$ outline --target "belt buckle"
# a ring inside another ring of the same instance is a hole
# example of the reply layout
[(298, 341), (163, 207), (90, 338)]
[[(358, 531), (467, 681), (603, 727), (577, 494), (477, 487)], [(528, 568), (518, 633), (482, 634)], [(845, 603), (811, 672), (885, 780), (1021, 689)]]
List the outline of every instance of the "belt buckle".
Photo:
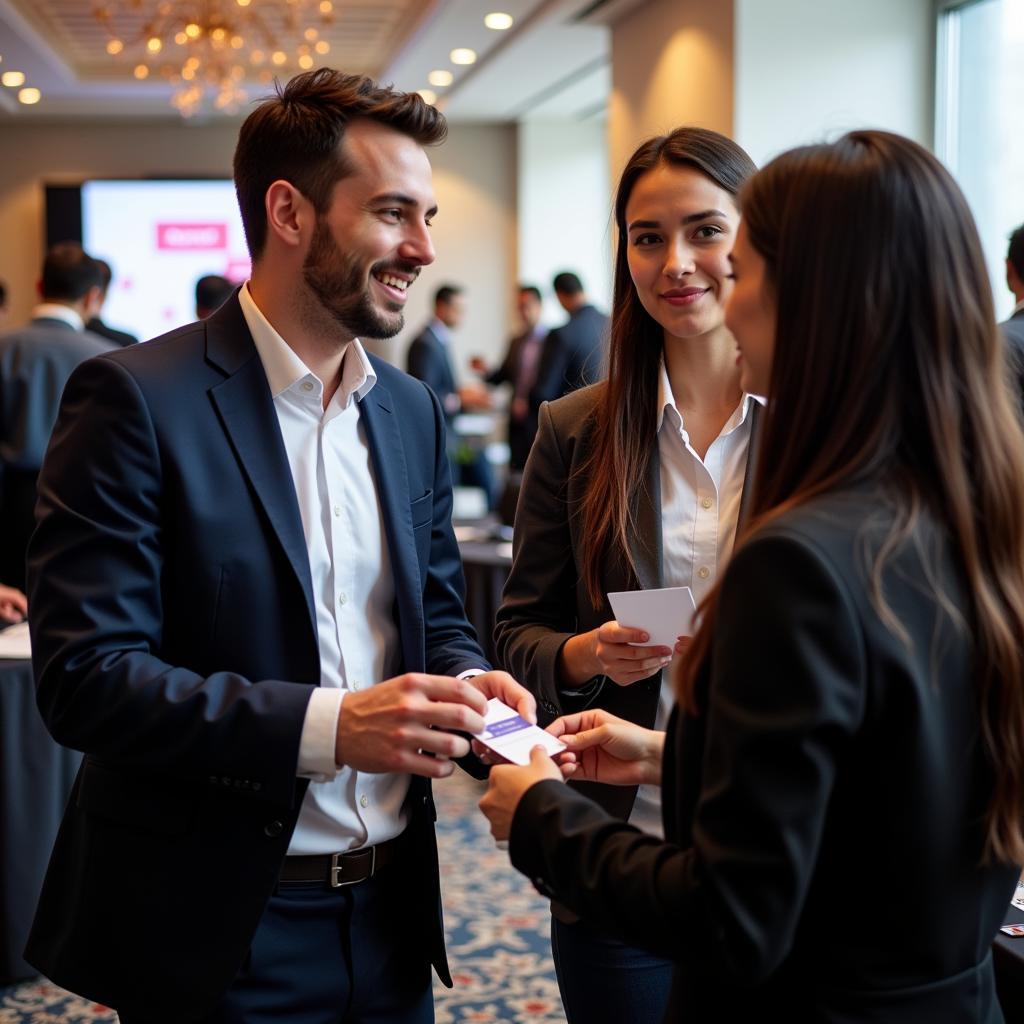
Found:
[[(343, 871), (343, 865), (339, 862), (345, 854), (340, 853), (336, 853), (331, 856), (330, 883), (331, 888), (339, 888), (355, 884), (364, 879), (342, 880), (341, 876)], [(373, 876), (375, 870), (376, 850), (375, 846), (370, 846), (371, 858), (371, 862), (369, 874), (365, 877), (369, 878)]]

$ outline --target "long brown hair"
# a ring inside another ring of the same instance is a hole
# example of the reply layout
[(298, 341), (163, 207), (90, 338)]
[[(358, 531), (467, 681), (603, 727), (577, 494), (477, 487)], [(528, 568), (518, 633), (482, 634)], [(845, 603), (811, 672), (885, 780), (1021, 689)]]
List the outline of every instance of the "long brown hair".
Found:
[[(897, 509), (897, 520), (874, 565), (869, 588), (877, 609), (898, 635), (901, 629), (881, 597), (881, 571), (888, 555), (910, 532), (922, 508), (945, 524), (963, 574), (969, 607), (962, 610), (972, 633), (983, 743), (996, 778), (987, 820), (986, 852), (1000, 862), (1024, 861), (1024, 441), (977, 231), (961, 191), (939, 161), (918, 144), (889, 133), (858, 130), (832, 144), (795, 149), (777, 158), (749, 182), (740, 196), (743, 219), (752, 247), (766, 262), (766, 280), (776, 302), (775, 348), (750, 521), (740, 545), (768, 522), (815, 496), (866, 476), (880, 482)], [(680, 674), (681, 699), (693, 709), (695, 680), (710, 652), (718, 590), (703, 605), (701, 623)]]
[(694, 127), (681, 127), (669, 134), (648, 139), (632, 154), (619, 180), (614, 207), (617, 236), (607, 382), (593, 414), (593, 441), (590, 453), (578, 469), (586, 484), (579, 512), (581, 519), (579, 558), (582, 578), (595, 609), (603, 604), (602, 570), (610, 554), (621, 557), (636, 571), (627, 540), (653, 451), (657, 417), (658, 371), (663, 349), (663, 329), (642, 306), (631, 278), (627, 258), (626, 208), (637, 181), (645, 174), (663, 164), (692, 167), (735, 197), (756, 167), (740, 146), (716, 132)]

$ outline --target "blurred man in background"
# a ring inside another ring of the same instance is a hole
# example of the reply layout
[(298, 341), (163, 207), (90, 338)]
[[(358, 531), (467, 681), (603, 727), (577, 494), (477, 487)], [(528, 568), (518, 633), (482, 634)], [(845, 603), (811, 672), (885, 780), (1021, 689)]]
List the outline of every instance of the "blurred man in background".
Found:
[(198, 279), (195, 290), (196, 304), (196, 315), (198, 319), (205, 319), (218, 309), (235, 291), (236, 285), (228, 279), (219, 275), (206, 275)]
[(85, 330), (85, 322), (97, 314), (102, 303), (103, 275), (98, 263), (74, 242), (56, 244), (45, 256), (40, 287), (42, 303), (34, 309), (30, 322), (22, 328), (0, 336), (0, 582), (25, 589), (25, 551), (33, 525), (37, 477), (57, 413), (64, 386), (73, 369), (88, 358), (118, 347), (111, 341)]
[(102, 277), (102, 289), (99, 309), (93, 317), (89, 319), (86, 325), (87, 329), (92, 332), (106, 338), (122, 348), (137, 343), (138, 339), (132, 334), (118, 330), (109, 326), (101, 319), (100, 314), (106, 301), (113, 276), (113, 272), (110, 264), (100, 258), (95, 261), (100, 270)]

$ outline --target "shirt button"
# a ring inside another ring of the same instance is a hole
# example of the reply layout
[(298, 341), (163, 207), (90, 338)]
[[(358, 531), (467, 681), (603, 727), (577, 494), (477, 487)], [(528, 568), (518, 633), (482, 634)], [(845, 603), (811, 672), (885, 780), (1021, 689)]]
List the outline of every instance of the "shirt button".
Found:
[(364, 808), (368, 807), (369, 803), (369, 798), (365, 795), (360, 796), (359, 802), (361, 807)]
[(353, 679), (351, 683), (351, 688), (357, 691), (361, 689), (362, 685), (361, 681), (357, 679)]
[(264, 829), (265, 835), (272, 838), (279, 836), (283, 831), (284, 827), (282, 821), (276, 820), (267, 824)]
[(704, 497), (701, 502), (703, 509), (710, 509), (713, 503), (711, 497)]
[(336, 517), (340, 517), (342, 513), (341, 505), (335, 505), (333, 509), (334, 514)]
[(710, 576), (710, 572), (709, 567), (703, 566), (698, 569), (698, 576), (702, 579), (706, 579)]
[(338, 597), (338, 601), (340, 605), (345, 605), (348, 599), (345, 592), (341, 592)]
[(301, 386), (304, 391), (309, 392), (313, 390), (314, 386), (312, 382), (308, 381), (304, 381)]

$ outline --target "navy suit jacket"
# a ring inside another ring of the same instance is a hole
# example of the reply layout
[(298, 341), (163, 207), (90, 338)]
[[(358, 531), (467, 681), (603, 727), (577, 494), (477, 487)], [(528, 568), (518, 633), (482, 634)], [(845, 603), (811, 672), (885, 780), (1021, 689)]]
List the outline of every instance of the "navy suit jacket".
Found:
[[(85, 363), (70, 379), (39, 481), (39, 522), (29, 550), (30, 619), (39, 707), (56, 740), (86, 753), (54, 851), (25, 957), (55, 982), (99, 1001), (157, 1022), (200, 1020), (237, 974), (280, 870), (308, 783), (295, 774), (307, 702), (321, 675), (307, 550), (287, 458), (265, 373), (235, 297), (209, 319)], [(450, 524), (451, 494), (442, 413), (430, 391), (389, 365), (373, 359), (378, 383), (361, 402), (394, 575), (402, 670), (451, 675), (486, 663), (463, 612), (461, 564)], [(413, 778), (408, 806), (417, 870), (410, 873), (409, 914), (400, 927), (418, 929), (424, 956), (450, 985), (443, 945), (431, 791), (426, 779)]]

